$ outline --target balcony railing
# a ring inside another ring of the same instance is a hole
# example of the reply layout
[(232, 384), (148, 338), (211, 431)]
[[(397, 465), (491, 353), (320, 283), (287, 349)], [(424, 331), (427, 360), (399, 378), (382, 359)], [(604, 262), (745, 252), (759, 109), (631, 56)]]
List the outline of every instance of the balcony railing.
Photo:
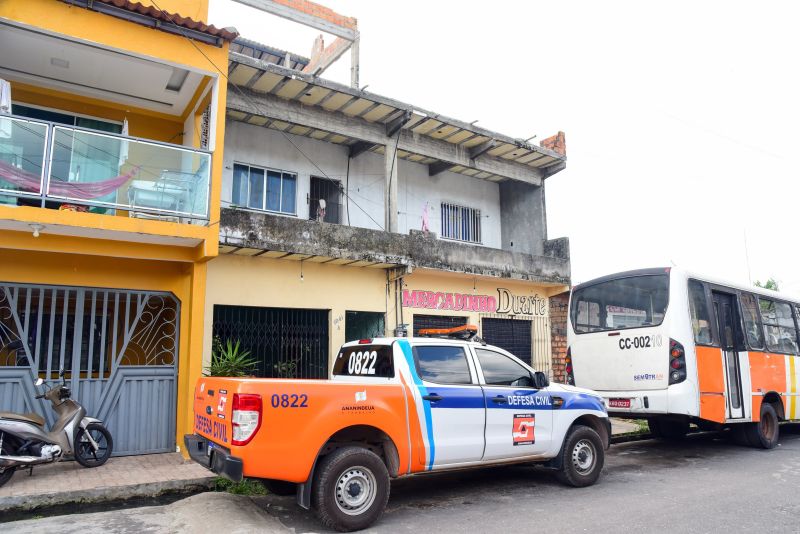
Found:
[(65, 126), (7, 115), (0, 115), (0, 204), (30, 205), (53, 208), (137, 217), (201, 223), (209, 220), (209, 200), (211, 156), (209, 152), (185, 147), (80, 128)]

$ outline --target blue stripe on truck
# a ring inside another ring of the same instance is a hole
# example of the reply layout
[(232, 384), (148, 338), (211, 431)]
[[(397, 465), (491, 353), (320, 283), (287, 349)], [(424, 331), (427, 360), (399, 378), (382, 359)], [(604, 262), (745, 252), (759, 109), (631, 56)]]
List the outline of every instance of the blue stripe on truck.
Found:
[[(413, 381), (419, 392), (420, 396), (428, 395), (428, 392), (417, 373), (412, 351), (410, 345), (407, 340), (401, 339), (398, 343), (408, 364)], [(425, 417), (427, 436), (428, 436), (429, 448), (428, 470), (432, 470), (435, 457), (435, 445), (433, 433), (431, 411), (431, 403), (423, 400), (422, 402)]]

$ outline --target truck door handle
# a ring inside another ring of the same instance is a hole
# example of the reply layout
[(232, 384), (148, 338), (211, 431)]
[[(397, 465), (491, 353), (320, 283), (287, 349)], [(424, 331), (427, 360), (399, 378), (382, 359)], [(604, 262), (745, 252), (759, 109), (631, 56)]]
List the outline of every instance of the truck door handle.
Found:
[(422, 398), (429, 401), (434, 402), (442, 401), (443, 397), (435, 393), (431, 393), (433, 394), (424, 395)]
[(508, 402), (507, 398), (504, 396), (498, 395), (492, 399), (492, 403), (493, 402), (497, 404), (507, 404)]

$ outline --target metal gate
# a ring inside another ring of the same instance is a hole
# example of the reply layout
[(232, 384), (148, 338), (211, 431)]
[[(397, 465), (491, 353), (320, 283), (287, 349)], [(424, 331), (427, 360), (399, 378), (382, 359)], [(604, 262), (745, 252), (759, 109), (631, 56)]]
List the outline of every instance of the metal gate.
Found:
[(259, 377), (317, 379), (328, 378), (329, 353), (328, 328), (328, 311), (324, 310), (221, 305), (214, 305), (213, 337), (216, 343), (239, 342), (241, 350), (250, 350), (250, 357), (256, 360), (257, 364), (254, 374)]
[(489, 344), (502, 348), (530, 365), (532, 364), (532, 321), (528, 320), (508, 319), (490, 318), (482, 317), (482, 338)]
[(175, 451), (176, 381), (180, 303), (169, 293), (74, 287), (0, 283), (0, 411), (37, 412), (52, 426), (55, 414), (46, 401), (33, 399), (36, 393), (34, 382), (38, 376), (50, 382), (58, 380), (59, 369), (63, 369), (74, 399), (85, 407), (88, 415), (104, 420), (114, 439), (114, 455), (126, 455)]

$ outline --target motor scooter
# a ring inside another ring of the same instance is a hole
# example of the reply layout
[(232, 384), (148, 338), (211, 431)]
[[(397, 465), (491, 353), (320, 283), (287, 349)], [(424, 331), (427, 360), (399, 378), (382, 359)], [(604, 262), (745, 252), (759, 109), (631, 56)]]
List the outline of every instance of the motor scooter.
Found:
[[(87, 417), (85, 408), (71, 398), (71, 390), (67, 387), (63, 369), (58, 373), (63, 383), (52, 386), (44, 393), (36, 395), (36, 399), (47, 399), (58, 416), (57, 420), (50, 430), (46, 431), (44, 418), (34, 413), (22, 414), (7, 412), (0, 412), (0, 487), (8, 482), (18, 468), (32, 470), (35, 465), (57, 462), (66, 457), (71, 456), (84, 467), (97, 467), (103, 465), (110, 458), (113, 448), (112, 436), (99, 419)], [(40, 377), (36, 382), (37, 388), (45, 383)]]

